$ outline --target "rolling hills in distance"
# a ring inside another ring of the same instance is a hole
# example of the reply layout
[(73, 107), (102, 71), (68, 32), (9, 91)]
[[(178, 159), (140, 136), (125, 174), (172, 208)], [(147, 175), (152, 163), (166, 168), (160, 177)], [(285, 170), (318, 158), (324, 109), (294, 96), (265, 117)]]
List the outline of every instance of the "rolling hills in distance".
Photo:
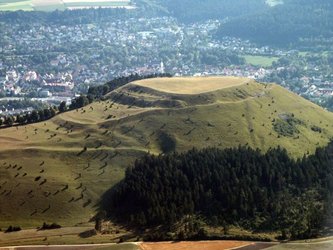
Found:
[(294, 158), (313, 153), (317, 147), (327, 145), (333, 135), (333, 114), (275, 84), (263, 84), (246, 78), (226, 77), (204, 77), (200, 78), (161, 78), (142, 80), (127, 84), (107, 94), (104, 101), (97, 101), (83, 108), (63, 113), (47, 121), (29, 125), (0, 129), (0, 228), (6, 228), (10, 225), (18, 225), (25, 229), (39, 226), (44, 222), (55, 222), (63, 226), (72, 226), (86, 223), (96, 214), (97, 204), (102, 194), (124, 178), (126, 168), (132, 165), (135, 160), (148, 152), (156, 154), (210, 147), (226, 148), (246, 145), (266, 151), (271, 147), (281, 146), (287, 149), (290, 155)]

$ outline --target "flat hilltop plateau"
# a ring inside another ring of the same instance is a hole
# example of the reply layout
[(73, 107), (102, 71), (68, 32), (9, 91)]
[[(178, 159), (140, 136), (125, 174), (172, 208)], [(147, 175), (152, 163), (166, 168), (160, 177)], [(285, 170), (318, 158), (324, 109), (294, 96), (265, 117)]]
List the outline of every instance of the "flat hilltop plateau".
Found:
[(218, 90), (242, 85), (251, 81), (251, 80), (246, 78), (232, 77), (224, 77), (223, 79), (220, 77), (209, 77), (205, 78), (189, 77), (176, 77), (174, 78), (168, 78), (167, 80), (163, 78), (159, 78), (147, 79), (139, 81), (134, 82), (133, 85), (135, 85), (153, 89), (162, 92), (177, 94), (192, 95), (199, 94), (207, 92), (212, 92)]
[(212, 147), (225, 148), (245, 145), (265, 151), (272, 147), (280, 146), (286, 148), (290, 155), (295, 158), (314, 153), (316, 148), (327, 145), (333, 135), (333, 114), (275, 84), (263, 84), (246, 78), (224, 77), (202, 77), (198, 78), (160, 78), (137, 81), (127, 84), (108, 93), (102, 100), (94, 102), (80, 109), (62, 113), (47, 121), (23, 126), (0, 129), (0, 228), (4, 229), (11, 225), (29, 228), (40, 226), (44, 222), (50, 223), (54, 222), (64, 226), (84, 225), (95, 215), (101, 195), (122, 180), (126, 170), (135, 160), (148, 152), (156, 154), (186, 151), (194, 147), (199, 148)]

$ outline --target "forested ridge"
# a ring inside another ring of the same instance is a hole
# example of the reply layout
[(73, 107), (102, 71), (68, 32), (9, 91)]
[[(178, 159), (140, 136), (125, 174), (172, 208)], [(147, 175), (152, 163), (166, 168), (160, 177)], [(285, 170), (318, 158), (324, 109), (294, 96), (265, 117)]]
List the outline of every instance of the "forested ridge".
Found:
[(270, 150), (264, 154), (257, 150), (245, 147), (221, 150), (216, 148), (211, 148), (200, 150), (194, 149), (184, 153), (177, 153), (157, 156), (148, 154), (141, 159), (136, 161), (133, 167), (127, 169), (125, 178), (111, 193), (104, 201), (105, 207), (110, 216), (115, 216), (119, 221), (136, 226), (145, 227), (160, 225), (171, 225), (182, 219), (186, 215), (199, 215), (204, 217), (208, 224), (215, 225), (237, 225), (254, 230), (268, 230), (279, 231), (282, 238), (303, 238), (316, 236), (327, 220), (331, 216), (333, 187), (333, 143), (327, 147), (318, 149), (314, 155), (297, 160), (291, 159), (286, 150), (279, 148)]
[[(230, 0), (181, 0), (183, 1), (175, 0), (155, 0), (156, 3), (161, 6), (165, 9), (171, 14), (175, 17), (184, 22), (196, 22), (205, 20), (210, 19), (221, 19), (229, 17), (234, 17), (256, 13), (260, 10), (265, 10), (269, 8), (265, 3), (265, 0), (236, 0), (238, 1)], [(142, 1), (146, 3), (148, 1)]]
[(267, 10), (256, 13), (234, 18), (222, 25), (217, 33), (217, 37), (230, 36), (246, 39), (265, 45), (273, 45), (286, 47), (291, 46), (304, 46), (311, 47), (311, 45), (318, 45), (318, 41), (327, 44), (327, 39), (332, 38), (333, 12), (333, 2), (329, 0), (289, 0), (280, 5), (276, 6)]

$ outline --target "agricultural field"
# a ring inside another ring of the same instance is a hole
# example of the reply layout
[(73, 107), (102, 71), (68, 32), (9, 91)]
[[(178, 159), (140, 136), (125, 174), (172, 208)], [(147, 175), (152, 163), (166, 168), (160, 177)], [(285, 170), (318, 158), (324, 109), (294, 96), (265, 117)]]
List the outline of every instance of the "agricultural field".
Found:
[(246, 63), (256, 66), (267, 67), (271, 67), (273, 63), (274, 62), (275, 62), (280, 58), (276, 57), (262, 56), (257, 56), (247, 55), (243, 57), (245, 58)]
[(0, 0), (0, 11), (14, 11), (19, 10), (28, 11), (32, 11), (33, 9), (31, 0)]
[(314, 56), (323, 58), (327, 58), (331, 53), (332, 55), (332, 51), (328, 50), (324, 50), (326, 51), (315, 52), (309, 51), (302, 51), (298, 52), (298, 55), (302, 57), (309, 57)]
[[(204, 148), (212, 146), (223, 148), (245, 145), (265, 151), (272, 147), (283, 146), (294, 157), (301, 157), (305, 154), (312, 154), (318, 146), (326, 146), (333, 135), (333, 114), (274, 84), (268, 85), (242, 78), (164, 78), (132, 82), (105, 95), (106, 100), (95, 102), (83, 108), (60, 114), (48, 121), (22, 126), (0, 129), (0, 227), (3, 231), (10, 225), (20, 226), (24, 229), (35, 228), (44, 223), (57, 223), (64, 227), (91, 225), (93, 216), (98, 212), (101, 196), (125, 177), (125, 171), (135, 160), (148, 152), (158, 154), (166, 152), (191, 150), (193, 147)], [(282, 119), (290, 112), (303, 123), (297, 126), (298, 133), (293, 136), (281, 136), (273, 128), (273, 120)], [(314, 126), (321, 129), (321, 133), (311, 130)]]
[(168, 242), (146, 243), (141, 243), (139, 247), (143, 250), (185, 250), (189, 249), (194, 250), (199, 250), (203, 249), (208, 250), (223, 250), (239, 248), (247, 246), (254, 245), (255, 244), (250, 242), (232, 241), (210, 241), (205, 242), (204, 241), (200, 242)]
[(282, 0), (266, 0), (266, 4), (267, 4), (272, 7), (276, 6), (277, 5), (284, 4), (284, 1)]
[(16, 10), (31, 11), (35, 10), (38, 11), (51, 11), (56, 10), (74, 9), (93, 8), (120, 8), (118, 7), (127, 8), (134, 8), (131, 4), (131, 0), (100, 0), (96, 1), (88, 0), (0, 0), (0, 11), (18, 11)]

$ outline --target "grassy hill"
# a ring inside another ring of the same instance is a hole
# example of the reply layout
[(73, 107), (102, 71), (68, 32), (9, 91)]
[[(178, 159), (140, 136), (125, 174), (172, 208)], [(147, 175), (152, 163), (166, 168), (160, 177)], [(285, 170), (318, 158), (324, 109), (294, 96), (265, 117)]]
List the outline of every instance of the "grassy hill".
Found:
[(126, 168), (137, 158), (148, 152), (157, 153), (188, 150), (194, 147), (202, 148), (212, 146), (224, 148), (247, 144), (253, 148), (257, 147), (264, 151), (272, 147), (283, 146), (294, 157), (300, 157), (308, 153), (313, 153), (316, 147), (326, 145), (333, 136), (333, 114), (274, 84), (267, 85), (243, 78), (234, 78), (213, 77), (209, 78), (161, 78), (138, 81), (128, 84), (109, 93), (104, 101), (95, 102), (81, 109), (61, 114), (48, 121), (30, 125), (10, 128), (0, 130), (0, 229), (15, 224), (25, 228), (39, 226), (44, 222), (55, 222), (64, 226), (83, 225), (96, 213), (98, 199), (103, 193), (122, 179)]

